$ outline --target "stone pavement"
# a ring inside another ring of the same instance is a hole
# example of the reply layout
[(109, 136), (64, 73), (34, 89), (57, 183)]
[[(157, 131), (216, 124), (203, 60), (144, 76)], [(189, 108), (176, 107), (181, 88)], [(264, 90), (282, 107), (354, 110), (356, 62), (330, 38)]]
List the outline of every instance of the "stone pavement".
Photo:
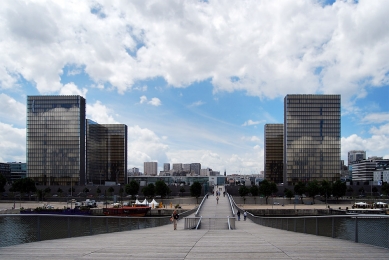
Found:
[[(0, 248), (0, 259), (143, 259), (221, 259), (226, 260), (231, 259), (235, 260), (240, 259), (389, 259), (389, 250), (364, 244), (356, 243), (349, 241), (274, 229), (254, 224), (249, 220), (236, 222), (236, 230), (184, 230), (184, 221), (180, 220), (178, 224), (178, 230), (173, 231), (173, 225), (169, 225), (153, 228), (105, 234), (83, 237), (70, 238), (30, 243)], [(228, 198), (221, 196), (218, 207)], [(209, 196), (209, 202), (216, 201), (214, 196)]]

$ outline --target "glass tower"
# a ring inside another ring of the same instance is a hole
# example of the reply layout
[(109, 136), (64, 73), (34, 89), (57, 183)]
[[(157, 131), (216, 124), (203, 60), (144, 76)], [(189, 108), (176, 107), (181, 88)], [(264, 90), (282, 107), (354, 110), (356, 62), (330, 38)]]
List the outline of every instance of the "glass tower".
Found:
[(277, 183), (283, 183), (283, 133), (284, 127), (283, 129), (283, 124), (266, 124), (264, 127), (265, 140), (264, 149), (265, 153), (264, 154), (265, 167), (264, 176), (266, 180)]
[(287, 95), (284, 100), (284, 184), (293, 185), (300, 181), (305, 182), (314, 180), (321, 181), (321, 180), (334, 181), (338, 180), (340, 176), (340, 170), (341, 160), (340, 156), (341, 134), (341, 100), (340, 95)]
[(43, 185), (85, 185), (85, 100), (82, 96), (28, 96), (27, 99), (27, 171), (27, 176), (33, 179), (37, 183)]
[(98, 124), (91, 120), (87, 119), (87, 140), (86, 145), (87, 149), (87, 183), (102, 184), (106, 181), (124, 184), (127, 170), (127, 126), (123, 124)]

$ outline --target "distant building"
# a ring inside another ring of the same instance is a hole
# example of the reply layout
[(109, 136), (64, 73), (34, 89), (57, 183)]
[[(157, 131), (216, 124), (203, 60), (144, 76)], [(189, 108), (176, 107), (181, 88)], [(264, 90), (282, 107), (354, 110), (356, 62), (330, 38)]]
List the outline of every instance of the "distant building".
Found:
[(341, 126), (341, 99), (340, 95), (299, 95), (287, 95), (284, 100), (284, 147), (283, 166), (284, 174), (283, 179), (284, 184), (293, 185), (299, 182), (306, 182), (315, 180), (319, 181), (326, 180), (332, 182), (340, 179), (340, 164), (341, 138), (340, 134)]
[(11, 183), (11, 172), (10, 165), (7, 163), (0, 163), (0, 174), (5, 178), (8, 183)]
[(170, 163), (164, 163), (164, 170), (162, 170), (166, 172), (170, 171)]
[(283, 155), (284, 157), (283, 150), (283, 140), (284, 124), (265, 124), (264, 129), (264, 137), (265, 141), (264, 148), (264, 159), (265, 171), (264, 169), (265, 178), (269, 181), (277, 183), (283, 183)]
[(200, 176), (201, 164), (199, 163), (191, 163), (190, 166), (190, 172), (191, 172), (197, 175), (198, 176)]
[(176, 172), (181, 172), (183, 170), (182, 163), (173, 163), (172, 168), (173, 166), (173, 171)]
[(146, 175), (153, 176), (157, 176), (158, 163), (156, 162), (144, 162), (144, 174)]
[(191, 171), (191, 164), (182, 164), (182, 170), (185, 172), (190, 173)]
[(8, 163), (10, 167), (10, 181), (13, 182), (23, 178), (26, 178), (27, 174), (27, 165), (26, 163), (18, 162), (8, 162)]
[(382, 159), (382, 157), (377, 157), (380, 159), (376, 159), (368, 158), (370, 159), (360, 161), (352, 164), (352, 181), (355, 182), (361, 182), (363, 183), (373, 181), (375, 175), (376, 177), (377, 182), (378, 180), (378, 176), (376, 172), (382, 172), (382, 177), (380, 174), (380, 179), (383, 180), (385, 176), (384, 173), (387, 170), (389, 170), (389, 159)]
[(361, 161), (366, 159), (366, 151), (360, 150), (353, 150), (348, 152), (348, 165), (350, 165), (356, 162)]

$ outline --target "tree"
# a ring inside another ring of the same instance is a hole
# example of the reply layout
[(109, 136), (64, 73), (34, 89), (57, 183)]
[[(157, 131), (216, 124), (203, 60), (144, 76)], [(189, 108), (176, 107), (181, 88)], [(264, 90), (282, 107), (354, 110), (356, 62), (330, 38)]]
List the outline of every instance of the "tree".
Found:
[(256, 205), (256, 198), (259, 194), (259, 190), (258, 186), (254, 185), (252, 185), (249, 190), (254, 199)]
[(196, 197), (197, 203), (198, 205), (198, 198), (201, 196), (202, 186), (199, 182), (195, 181), (190, 187), (190, 190), (191, 196)]
[(62, 197), (63, 190), (60, 188), (58, 188), (57, 191), (60, 195)]
[(385, 195), (385, 196), (389, 195), (389, 184), (386, 182), (384, 182), (381, 188), (381, 193)]
[(342, 182), (339, 180), (337, 180), (337, 181), (333, 183), (332, 188), (332, 193), (334, 197), (338, 200), (340, 196), (341, 197), (345, 195), (346, 193), (347, 188), (346, 183)]
[(134, 180), (133, 179), (130, 183), (125, 186), (125, 189), (126, 193), (132, 196), (132, 199), (134, 199), (135, 195), (138, 194), (140, 186), (139, 183)]
[(301, 195), (305, 194), (306, 190), (306, 186), (305, 183), (299, 182), (294, 186), (294, 190), (295, 194), (299, 195), (301, 197), (301, 201), (303, 204), (303, 196)]
[(0, 192), (4, 192), (5, 191), (4, 187), (6, 183), (6, 179), (1, 173), (0, 175)]
[(373, 194), (378, 192), (378, 191), (377, 187), (373, 187), (372, 190), (372, 194), (373, 192), (372, 196)]
[(264, 196), (266, 200), (266, 204), (268, 204), (268, 197), (274, 193), (275, 193), (279, 190), (274, 182), (270, 182), (266, 179), (262, 181), (259, 187), (259, 193)]
[(114, 192), (114, 188), (112, 186), (108, 188), (108, 191), (110, 195), (111, 197), (113, 192)]
[(245, 198), (249, 193), (249, 187), (248, 189), (245, 185), (241, 185), (243, 186), (240, 186), (239, 190), (239, 194), (243, 199), (245, 205), (245, 202), (246, 198)]
[(319, 181), (314, 180), (309, 182), (308, 183), (306, 189), (307, 192), (309, 197), (312, 197), (313, 200), (313, 204), (315, 201), (315, 196), (319, 194), (320, 192), (320, 186), (318, 182)]
[(285, 196), (291, 200), (291, 199), (294, 195), (292, 191), (286, 188), (285, 188), (284, 192)]
[(156, 194), (161, 196), (161, 198), (163, 198), (167, 196), (170, 192), (170, 188), (168, 187), (164, 181), (160, 180), (158, 180), (157, 182), (156, 180), (155, 186), (155, 190)]
[(186, 191), (184, 187), (181, 187), (180, 189), (181, 197), (185, 191)]
[(24, 178), (16, 181), (12, 184), (12, 189), (13, 191), (17, 191), (21, 193), (27, 193), (34, 192), (37, 190), (35, 184), (34, 180), (33, 180), (30, 178)]
[(100, 187), (98, 187), (96, 191), (97, 194), (100, 195), (101, 191)]
[(327, 199), (328, 195), (332, 193), (332, 187), (331, 183), (325, 180), (323, 180), (322, 182), (321, 180), (320, 187), (320, 194), (323, 196), (325, 196), (326, 203), (327, 203)]
[(51, 190), (51, 188), (50, 187), (46, 187), (43, 191), (42, 197), (43, 196), (45, 199), (46, 195), (50, 194)]
[(151, 183), (146, 186), (141, 189), (143, 190), (141, 190), (145, 197), (150, 198), (154, 197), (155, 195), (155, 185)]
[(90, 190), (86, 187), (83, 189), (83, 192), (87, 194)]

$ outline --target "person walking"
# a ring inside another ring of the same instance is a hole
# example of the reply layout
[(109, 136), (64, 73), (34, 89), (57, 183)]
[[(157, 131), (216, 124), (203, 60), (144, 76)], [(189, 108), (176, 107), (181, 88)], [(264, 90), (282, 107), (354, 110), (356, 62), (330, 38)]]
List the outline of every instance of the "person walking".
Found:
[(247, 215), (247, 211), (244, 211), (244, 215), (243, 213), (244, 217), (244, 221), (246, 221)]
[(217, 202), (218, 205), (219, 198), (218, 195), (216, 198)]
[(177, 222), (179, 218), (179, 215), (176, 210), (174, 210), (172, 215), (171, 218), (172, 221), (174, 225), (174, 230), (178, 229), (177, 228)]
[(238, 221), (240, 221), (240, 213), (239, 209), (237, 213)]

